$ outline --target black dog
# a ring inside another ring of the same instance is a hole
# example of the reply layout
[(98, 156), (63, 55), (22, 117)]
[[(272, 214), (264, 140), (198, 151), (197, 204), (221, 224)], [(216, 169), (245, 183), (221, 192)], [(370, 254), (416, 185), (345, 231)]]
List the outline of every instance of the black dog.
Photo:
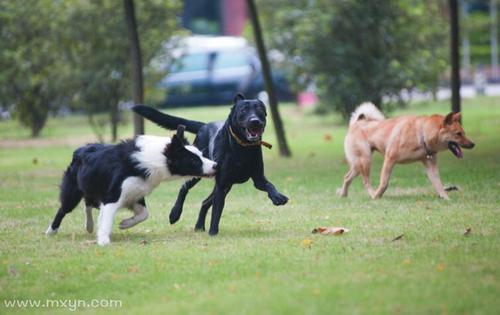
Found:
[[(214, 235), (218, 234), (219, 221), (224, 207), (225, 199), (233, 184), (243, 183), (252, 178), (255, 188), (267, 192), (274, 205), (285, 205), (289, 199), (277, 191), (273, 184), (265, 178), (261, 145), (269, 145), (261, 140), (266, 124), (266, 107), (260, 100), (246, 100), (243, 95), (239, 94), (235, 97), (234, 104), (226, 121), (206, 123), (188, 120), (164, 114), (150, 107), (138, 105), (133, 108), (136, 113), (167, 129), (175, 129), (177, 125), (185, 125), (188, 132), (195, 133), (196, 137), (193, 144), (201, 150), (204, 156), (218, 163), (215, 186), (211, 194), (203, 201), (195, 228), (195, 230), (205, 231), (205, 220), (208, 209), (213, 205), (209, 234)], [(170, 213), (170, 223), (173, 224), (178, 221), (181, 215), (184, 201), (189, 190), (199, 182), (200, 178), (195, 178), (185, 182), (181, 188), (175, 204)]]
[(73, 210), (83, 197), (85, 199), (86, 219), (86, 228), (89, 233), (93, 231), (92, 207), (100, 208), (97, 236), (97, 242), (100, 246), (109, 244), (114, 215), (118, 209), (123, 207), (131, 209), (134, 213), (132, 217), (122, 221), (120, 225), (121, 229), (129, 228), (147, 219), (148, 215), (144, 198), (148, 194), (163, 181), (181, 177), (206, 176), (214, 176), (216, 167), (216, 163), (204, 157), (197, 148), (186, 143), (183, 134), (183, 126), (179, 126), (177, 134), (172, 137), (160, 137), (143, 135), (115, 145), (91, 144), (81, 147), (74, 152), (72, 162), (64, 174), (61, 186), (60, 197), (61, 205), (52, 223), (47, 230), (47, 235), (56, 234), (64, 216)]

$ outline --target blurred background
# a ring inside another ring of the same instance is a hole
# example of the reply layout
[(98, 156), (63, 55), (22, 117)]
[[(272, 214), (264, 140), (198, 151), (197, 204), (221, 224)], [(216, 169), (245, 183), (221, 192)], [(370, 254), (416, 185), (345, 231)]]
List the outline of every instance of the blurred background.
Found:
[[(426, 1), (398, 0), (365, 1), (357, 0), (257, 0), (256, 4), (272, 72), (272, 80), (278, 100), (321, 114), (335, 110), (345, 119), (357, 104), (369, 100), (388, 111), (416, 99), (442, 99), (450, 96), (449, 25), (449, 3), (445, 0)], [(16, 1), (0, 0), (0, 116), (2, 121), (16, 120), (33, 137), (42, 136), (46, 122), (54, 117), (73, 115), (85, 116), (100, 141), (111, 130), (111, 140), (116, 142), (118, 125), (128, 123), (130, 116), (124, 114), (133, 102), (132, 77), (129, 36), (123, 2), (111, 0), (54, 0)], [(261, 63), (257, 52), (246, 0), (135, 0), (135, 14), (142, 58), (144, 103), (159, 108), (229, 105), (236, 92), (242, 92), (249, 98), (267, 99)], [(497, 2), (493, 0), (459, 0), (462, 95), (499, 94)]]

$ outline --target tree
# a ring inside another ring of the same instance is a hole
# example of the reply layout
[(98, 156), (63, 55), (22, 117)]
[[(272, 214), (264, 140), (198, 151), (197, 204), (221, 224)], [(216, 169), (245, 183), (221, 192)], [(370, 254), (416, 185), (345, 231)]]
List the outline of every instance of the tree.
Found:
[(27, 6), (15, 1), (0, 1), (0, 23), (2, 31), (0, 33), (0, 105), (13, 105), (14, 112), (22, 124), (30, 128), (32, 137), (37, 137), (47, 121), (49, 111), (57, 109), (66, 99), (67, 95), (64, 93), (65, 77), (68, 71), (64, 58), (58, 53), (59, 49), (57, 40), (58, 8), (49, 1), (36, 1)]
[[(133, 100), (135, 104), (139, 104), (143, 103), (143, 86), (142, 63), (141, 51), (137, 27), (134, 4), (133, 0), (124, 0), (125, 18), (127, 26), (130, 50), (130, 60), (132, 71)], [(134, 121), (134, 135), (143, 134), (144, 132), (144, 120), (140, 115), (133, 113)]]
[[(89, 116), (89, 120), (96, 130), (100, 130), (99, 125), (94, 118), (97, 113), (108, 112), (112, 127), (112, 139), (116, 140), (119, 117), (118, 103), (131, 99), (129, 53), (127, 40), (127, 31), (122, 3), (112, 0), (94, 0), (64, 1), (40, 0), (27, 3), (16, 1), (0, 1), (0, 80), (0, 106), (13, 105), (16, 115), (23, 124), (31, 128), (33, 136), (37, 136), (45, 124), (50, 111), (54, 111), (62, 106), (84, 111)], [(177, 28), (175, 17), (180, 8), (180, 2), (176, 0), (145, 0), (139, 2), (137, 7), (138, 33), (142, 40), (141, 47), (144, 63), (148, 64)], [(153, 71), (147, 71), (148, 75), (156, 75)], [(98, 131), (98, 136), (102, 137), (102, 131)]]
[[(108, 111), (112, 128), (112, 140), (116, 140), (119, 113), (118, 106), (119, 102), (133, 97), (137, 103), (136, 92), (131, 93), (132, 87), (130, 77), (133, 70), (137, 72), (137, 68), (131, 67), (130, 58), (127, 25), (124, 6), (119, 2), (110, 0), (95, 0), (72, 3), (67, 8), (67, 21), (72, 23), (69, 27), (68, 49), (71, 53), (72, 66), (75, 72), (74, 82), (75, 92), (72, 104), (78, 108), (84, 108), (89, 117), (90, 124), (97, 127), (93, 118), (96, 113)], [(146, 65), (156, 55), (165, 40), (172, 36), (176, 27), (175, 22), (175, 15), (179, 8), (176, 1), (149, 1), (139, 1), (137, 9), (137, 18), (140, 22), (136, 30), (143, 40), (141, 48)], [(139, 71), (142, 76), (142, 68), (139, 64)]]
[(292, 156), (286, 140), (284, 129), (278, 107), (278, 101), (275, 92), (272, 79), (271, 71), (263, 38), (257, 10), (254, 0), (247, 0), (247, 3), (249, 10), (253, 28), (255, 40), (256, 42), (260, 60), (262, 65), (262, 70), (266, 89), (268, 96), (272, 117), (276, 132), (280, 154), (287, 157)]
[(460, 75), (459, 52), (459, 29), (458, 8), (458, 4), (457, 0), (449, 0), (450, 24), (450, 35), (451, 39), (450, 44), (451, 74), (451, 85), (452, 95), (451, 99), (453, 112), (460, 112), (461, 105), (460, 104), (461, 99), (460, 98)]
[(312, 81), (316, 84), (324, 107), (335, 109), (347, 118), (352, 110), (362, 101), (371, 101), (381, 107), (389, 103), (402, 103), (401, 91), (405, 89), (416, 89), (430, 90), (437, 86), (438, 78), (447, 66), (446, 49), (446, 21), (441, 15), (442, 1), (413, 2), (401, 0), (388, 0), (374, 1), (352, 0), (337, 1), (321, 0), (314, 1), (298, 0), (291, 4), (285, 0), (260, 0), (271, 45), (285, 53), (294, 63), (294, 72), (292, 76), (297, 84), (306, 85)]

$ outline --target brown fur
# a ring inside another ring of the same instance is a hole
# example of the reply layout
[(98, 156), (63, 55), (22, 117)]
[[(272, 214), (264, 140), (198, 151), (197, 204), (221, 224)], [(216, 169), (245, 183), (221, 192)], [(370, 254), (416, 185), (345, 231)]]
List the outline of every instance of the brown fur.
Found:
[[(370, 120), (364, 113), (360, 113), (351, 124), (345, 139), (345, 145), (346, 157), (350, 165), (350, 169), (344, 179), (343, 186), (339, 192), (340, 196), (347, 196), (349, 185), (356, 176), (361, 174), (364, 186), (372, 198), (381, 198), (388, 185), (390, 176), (395, 163), (408, 163), (420, 161), (425, 166), (427, 175), (439, 196), (445, 199), (449, 199), (440, 180), (437, 164), (437, 153), (447, 149), (450, 141), (455, 142), (461, 147), (470, 149), (474, 146), (473, 142), (465, 137), (465, 133), (460, 123), (460, 113), (450, 113), (446, 116), (439, 115), (425, 116), (404, 116), (381, 120)], [(372, 153), (374, 149), (384, 155), (384, 161), (381, 173), (379, 187), (374, 191), (369, 181)]]

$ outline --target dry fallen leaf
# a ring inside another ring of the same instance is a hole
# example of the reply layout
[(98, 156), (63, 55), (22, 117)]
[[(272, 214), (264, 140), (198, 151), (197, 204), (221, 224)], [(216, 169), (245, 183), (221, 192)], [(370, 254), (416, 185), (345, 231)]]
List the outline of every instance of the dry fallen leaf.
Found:
[(438, 272), (443, 272), (445, 269), (445, 264), (443, 263), (439, 263), (436, 268)]
[(11, 265), (9, 266), (8, 267), (8, 272), (11, 276), (16, 277), (19, 275), (19, 274), (16, 268), (12, 265)]
[(145, 239), (144, 239), (140, 241), (140, 244), (143, 245), (147, 245), (148, 243), (149, 242)]
[(398, 236), (391, 240), (394, 241), (401, 240), (404, 236), (404, 234), (402, 234)]
[(327, 141), (327, 142), (332, 140), (332, 135), (330, 134), (325, 134), (324, 136), (324, 140)]
[(127, 272), (130, 273), (137, 273), (139, 271), (138, 267), (134, 266), (130, 266), (127, 268)]
[(472, 230), (471, 228), (467, 228), (463, 234), (465, 236), (467, 236), (471, 234)]
[(313, 243), (311, 239), (307, 238), (302, 241), (302, 245), (306, 248), (311, 248), (312, 243)]
[(312, 230), (313, 235), (314, 234), (317, 233), (325, 235), (338, 235), (346, 233), (350, 231), (351, 230), (341, 227), (319, 227)]

